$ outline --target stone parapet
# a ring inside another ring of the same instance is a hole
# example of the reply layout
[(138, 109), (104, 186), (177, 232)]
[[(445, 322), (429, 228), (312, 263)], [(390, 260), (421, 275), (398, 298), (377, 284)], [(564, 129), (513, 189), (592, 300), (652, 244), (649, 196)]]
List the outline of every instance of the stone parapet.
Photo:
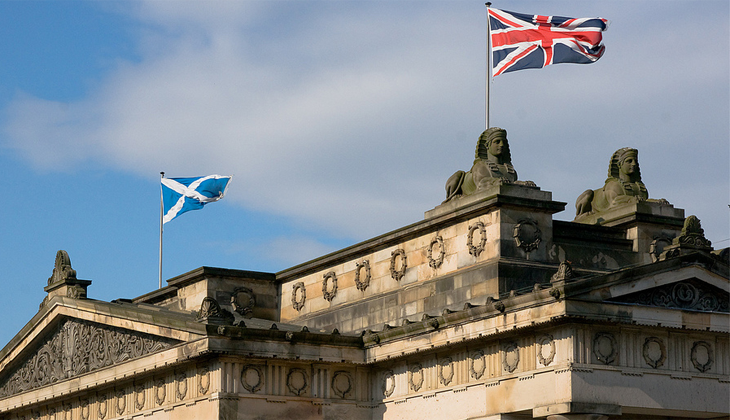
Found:
[(495, 298), (512, 290), (547, 282), (556, 269), (557, 261), (550, 252), (552, 245), (552, 214), (563, 209), (565, 204), (551, 201), (551, 193), (532, 187), (504, 184), (461, 199), (454, 199), (426, 214), (425, 220), (281, 272), (276, 275), (280, 288), (281, 320), (324, 328), (336, 325), (343, 331), (357, 331), (389, 322), (403, 322), (406, 318), (462, 306), (473, 299), (483, 302), (489, 297)]

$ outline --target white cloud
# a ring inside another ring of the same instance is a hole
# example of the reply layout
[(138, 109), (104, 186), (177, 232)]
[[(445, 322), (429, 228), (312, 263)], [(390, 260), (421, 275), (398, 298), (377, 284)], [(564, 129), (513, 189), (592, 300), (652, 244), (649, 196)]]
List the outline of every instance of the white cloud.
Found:
[[(151, 176), (164, 169), (169, 174), (233, 173), (238, 179), (229, 196), (246, 208), (279, 214), (335, 233), (362, 239), (419, 219), (423, 211), (441, 203), (445, 179), (457, 169), (469, 169), (475, 142), (483, 126), (484, 15), (467, 3), (378, 2), (354, 7), (350, 2), (148, 2), (139, 2), (131, 13), (144, 24), (139, 34), (140, 61), (122, 63), (102, 81), (98, 90), (79, 102), (60, 104), (20, 94), (7, 110), (10, 146), (39, 168), (58, 169), (90, 159)], [(642, 171), (651, 193), (657, 184), (676, 183), (678, 193), (709, 178), (722, 180), (716, 185), (727, 192), (728, 130), (728, 67), (726, 38), (713, 46), (685, 31), (678, 35), (681, 4), (644, 3), (644, 9), (625, 12), (627, 2), (606, 5), (613, 23), (606, 36), (607, 54), (591, 67), (566, 65), (501, 76), (493, 83), (493, 123), (509, 129), (514, 162), (522, 179), (531, 179), (554, 194), (554, 199), (569, 202), (566, 218), (570, 218), (573, 199), (584, 190), (602, 185), (609, 155), (627, 144), (641, 149)], [(727, 231), (726, 195), (708, 197), (711, 225)], [(727, 7), (701, 22), (727, 34)], [(632, 11), (654, 16), (657, 25), (629, 26)]]

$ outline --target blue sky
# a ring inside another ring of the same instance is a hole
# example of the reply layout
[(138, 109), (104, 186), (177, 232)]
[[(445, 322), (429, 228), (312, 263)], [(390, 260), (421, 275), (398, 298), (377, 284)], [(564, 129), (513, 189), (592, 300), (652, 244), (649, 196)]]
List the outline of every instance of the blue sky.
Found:
[[(36, 313), (58, 249), (68, 251), (79, 278), (93, 280), (88, 296), (104, 300), (141, 295), (157, 288), (160, 170), (171, 176), (234, 174), (226, 199), (186, 214), (165, 226), (164, 279), (204, 265), (263, 271), (277, 271), (416, 221), (444, 199), (443, 183), (456, 169), (469, 169), (476, 140), (484, 127), (485, 13), (483, 2), (471, 1), (255, 1), (157, 1), (0, 1), (0, 170), (9, 183), (0, 220), (1, 312), (0, 342), (5, 343)], [(730, 5), (724, 1), (508, 1), (493, 6), (520, 12), (610, 19), (605, 56), (593, 65), (562, 65), (501, 75), (492, 82), (492, 124), (508, 130), (514, 164), (520, 179), (531, 180), (568, 206), (555, 219), (572, 220), (574, 199), (586, 189), (602, 187), (611, 153), (624, 146), (638, 147), (642, 174), (651, 198), (664, 198), (698, 217), (716, 249), (729, 246), (730, 112)]]

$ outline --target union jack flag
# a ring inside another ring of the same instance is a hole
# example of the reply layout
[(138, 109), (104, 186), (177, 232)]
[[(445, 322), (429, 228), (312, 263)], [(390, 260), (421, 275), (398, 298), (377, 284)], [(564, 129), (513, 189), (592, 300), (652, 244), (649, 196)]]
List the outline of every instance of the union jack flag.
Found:
[(551, 64), (564, 63), (591, 63), (597, 60), (603, 55), (605, 48), (601, 43), (603, 31), (607, 29), (609, 22), (601, 18), (574, 18), (555, 16), (530, 15), (489, 8), (490, 26), (492, 50), (492, 71), (494, 76), (513, 71), (531, 68), (541, 68)]

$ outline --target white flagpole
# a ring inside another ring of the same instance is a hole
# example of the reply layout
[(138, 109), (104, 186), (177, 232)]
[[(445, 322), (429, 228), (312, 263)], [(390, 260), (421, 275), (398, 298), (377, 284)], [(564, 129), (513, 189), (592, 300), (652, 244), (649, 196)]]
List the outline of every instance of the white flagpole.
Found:
[(487, 129), (490, 127), (489, 116), (490, 95), (491, 63), (491, 55), (492, 57), (491, 48), (490, 21), (489, 16), (489, 7), (491, 6), (491, 2), (487, 2), (485, 5), (487, 9), (487, 54), (486, 86), (485, 129)]
[[(162, 182), (160, 185), (160, 226), (159, 249), (159, 288), (162, 289), (162, 255), (163, 233), (163, 203)], [(160, 172), (161, 179), (165, 177), (165, 172)]]

